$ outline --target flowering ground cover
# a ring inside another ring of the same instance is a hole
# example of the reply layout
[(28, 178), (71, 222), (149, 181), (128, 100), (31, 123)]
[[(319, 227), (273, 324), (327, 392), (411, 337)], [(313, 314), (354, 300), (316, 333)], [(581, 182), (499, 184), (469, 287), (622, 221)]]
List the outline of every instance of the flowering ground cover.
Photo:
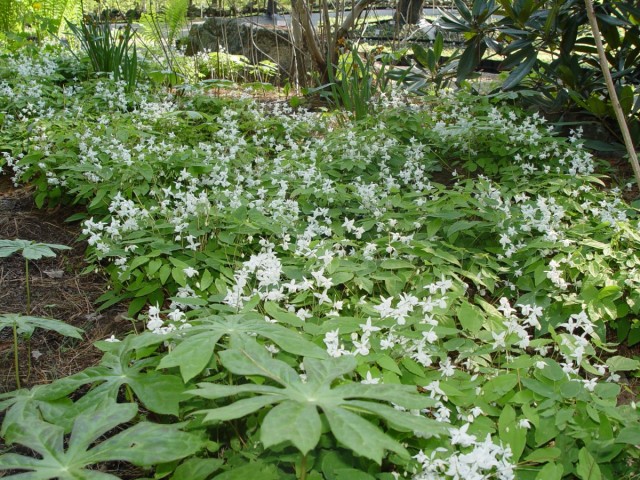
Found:
[(608, 186), (602, 167), (581, 145), (579, 129), (568, 138), (558, 138), (541, 117), (523, 113), (491, 99), (447, 92), (417, 101), (394, 95), (380, 99), (369, 116), (356, 123), (345, 114), (294, 110), (286, 104), (215, 98), (195, 87), (168, 94), (143, 85), (128, 93), (125, 84), (104, 79), (83, 80), (83, 65), (56, 50), (3, 55), (0, 67), (0, 166), (17, 184), (29, 183), (39, 207), (75, 204), (81, 209), (68, 220), (81, 223), (90, 270), (107, 274), (111, 288), (97, 300), (103, 309), (126, 304), (138, 333), (108, 335), (94, 346), (104, 354), (97, 364), (48, 384), (3, 394), (0, 468), (16, 478), (121, 479), (116, 460), (142, 467), (132, 478), (241, 479), (256, 476), (265, 479), (602, 479), (633, 478), (639, 469), (640, 420), (634, 399), (638, 360), (619, 354), (613, 339), (632, 347), (640, 338), (636, 322), (640, 308), (637, 206), (624, 201), (623, 189)]

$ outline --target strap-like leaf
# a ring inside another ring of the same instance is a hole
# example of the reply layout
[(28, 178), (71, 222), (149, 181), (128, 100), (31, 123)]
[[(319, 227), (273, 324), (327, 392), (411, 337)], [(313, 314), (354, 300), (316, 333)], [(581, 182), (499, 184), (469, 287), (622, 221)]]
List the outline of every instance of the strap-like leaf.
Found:
[(196, 411), (196, 414), (206, 413), (205, 420), (206, 422), (213, 421), (227, 421), (243, 417), (252, 413), (266, 406), (282, 401), (282, 397), (269, 395), (271, 396), (265, 396), (253, 397), (237, 401), (230, 405), (216, 409)]
[(235, 385), (224, 385), (212, 383), (199, 383), (198, 385), (199, 389), (186, 391), (185, 394), (194, 395), (213, 400), (239, 394), (248, 393), (275, 394), (282, 394), (283, 390), (272, 386), (251, 384)]
[(380, 417), (392, 427), (399, 430), (406, 430), (414, 432), (418, 432), (423, 436), (436, 436), (448, 434), (448, 429), (442, 422), (438, 422), (424, 417), (401, 411), (387, 405), (375, 402), (351, 400), (341, 406), (348, 408), (354, 407), (374, 414)]
[(431, 398), (417, 392), (416, 388), (408, 385), (392, 385), (388, 384), (380, 385), (350, 383), (348, 384), (340, 385), (333, 389), (336, 394), (345, 399), (355, 399), (359, 398), (385, 401), (397, 404), (409, 409), (418, 409), (427, 408), (433, 406), (436, 402)]

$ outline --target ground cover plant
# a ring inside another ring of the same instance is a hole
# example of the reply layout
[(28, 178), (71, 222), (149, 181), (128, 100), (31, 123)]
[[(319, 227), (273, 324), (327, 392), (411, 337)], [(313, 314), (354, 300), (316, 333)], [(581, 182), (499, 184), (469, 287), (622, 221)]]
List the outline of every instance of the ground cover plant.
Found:
[(30, 183), (37, 206), (51, 208), (74, 204), (80, 209), (69, 221), (81, 222), (89, 268), (109, 276), (111, 289), (98, 300), (103, 308), (125, 303), (137, 333), (109, 336), (95, 345), (104, 354), (97, 364), (48, 384), (2, 394), (0, 470), (12, 478), (119, 478), (118, 461), (141, 467), (131, 478), (218, 479), (266, 478), (337, 479), (600, 479), (633, 478), (639, 469), (640, 420), (634, 399), (638, 360), (620, 354), (612, 339), (633, 347), (640, 338), (636, 317), (640, 309), (637, 204), (625, 201), (625, 186), (611, 188), (596, 160), (582, 147), (579, 131), (560, 139), (541, 117), (528, 115), (494, 99), (442, 91), (418, 102), (390, 89), (357, 121), (348, 114), (294, 110), (285, 102), (264, 103), (216, 98), (197, 86), (177, 91), (157, 91), (142, 80), (134, 87), (121, 80), (88, 76), (82, 64), (63, 49), (4, 53), (0, 65), (0, 166), (16, 183)]

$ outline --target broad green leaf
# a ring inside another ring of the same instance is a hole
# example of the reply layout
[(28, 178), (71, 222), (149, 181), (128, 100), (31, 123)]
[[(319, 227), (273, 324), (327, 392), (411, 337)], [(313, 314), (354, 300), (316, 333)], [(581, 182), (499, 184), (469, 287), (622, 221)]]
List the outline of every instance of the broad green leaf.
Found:
[(339, 442), (359, 455), (370, 459), (381, 465), (385, 450), (390, 450), (405, 458), (409, 457), (408, 453), (402, 445), (385, 434), (379, 429), (372, 424), (361, 417), (342, 408), (329, 408), (323, 409), (330, 426), (332, 432)]
[(535, 478), (535, 480), (561, 480), (563, 476), (564, 469), (562, 464), (556, 464), (552, 462), (546, 464), (538, 473)]
[(261, 461), (257, 461), (237, 467), (234, 467), (229, 470), (214, 477), (214, 480), (245, 480), (249, 479), (270, 480), (281, 480), (281, 473), (273, 463), (266, 463)]
[(304, 455), (316, 447), (320, 439), (321, 433), (321, 422), (320, 417), (314, 404), (307, 404), (291, 401), (285, 401), (275, 407), (266, 415), (261, 424), (261, 432), (260, 439), (266, 448), (286, 441), (290, 442)]
[(222, 332), (220, 335), (210, 334), (198, 335), (190, 337), (179, 343), (168, 354), (163, 357), (157, 368), (164, 368), (179, 367), (183, 379), (186, 383), (204, 370), (211, 361), (215, 345), (222, 336)]
[(582, 480), (601, 480), (601, 474), (600, 469), (598, 465), (593, 457), (584, 446), (580, 451), (578, 455), (579, 462), (576, 468), (576, 473), (578, 477)]
[(357, 364), (355, 357), (351, 356), (342, 356), (340, 357), (330, 357), (324, 360), (309, 358), (304, 361), (305, 370), (308, 376), (308, 381), (314, 385), (329, 384), (334, 380), (343, 376), (351, 372), (356, 368)]
[(488, 402), (492, 402), (497, 400), (513, 389), (519, 383), (519, 377), (515, 374), (501, 374), (485, 383), (482, 388), (483, 390), (483, 399)]
[(257, 334), (272, 341), (285, 351), (295, 354), (321, 358), (327, 358), (326, 351), (304, 338), (301, 334), (283, 326), (268, 323), (254, 314), (239, 314), (241, 315), (209, 316), (198, 319), (191, 328), (177, 332), (174, 336), (179, 344), (160, 361), (159, 368), (179, 367), (185, 382), (195, 377), (211, 362), (217, 345), (221, 338), (226, 335), (238, 337)]
[(458, 308), (457, 315), (461, 325), (470, 332), (474, 334), (478, 333), (482, 328), (485, 319), (479, 309), (464, 301)]
[[(317, 409), (335, 412), (335, 421), (357, 418), (357, 424), (376, 437), (373, 443), (377, 446), (369, 458), (380, 459), (384, 449), (405, 453), (392, 438), (385, 435), (365, 419), (345, 410), (349, 409), (381, 417), (393, 428), (422, 432), (426, 435), (448, 433), (444, 427), (427, 419), (396, 410), (385, 404), (376, 402), (363, 402), (359, 399), (392, 402), (411, 409), (420, 409), (435, 405), (435, 400), (418, 392), (415, 387), (407, 385), (375, 385), (348, 383), (331, 388), (335, 379), (351, 373), (358, 364), (353, 356), (346, 356), (321, 360), (307, 357), (303, 359), (308, 379), (304, 383), (298, 374), (287, 364), (270, 356), (264, 347), (248, 338), (234, 338), (230, 349), (220, 353), (221, 362), (232, 373), (252, 377), (259, 376), (268, 378), (280, 384), (283, 388), (252, 384), (234, 385), (198, 384), (199, 388), (185, 393), (213, 400), (240, 394), (257, 394), (257, 396), (241, 399), (226, 406), (194, 412), (205, 415), (205, 421), (224, 421), (245, 416), (273, 404), (283, 402), (268, 413), (263, 422), (261, 435), (265, 436), (264, 442), (267, 446), (289, 441), (303, 452), (308, 452), (318, 443), (320, 426)], [(330, 426), (334, 435), (348, 447), (359, 453), (363, 451), (361, 447), (354, 448), (355, 435), (350, 428), (333, 422)], [(333, 431), (334, 424), (339, 431)]]
[(121, 460), (140, 466), (150, 466), (155, 464), (174, 461), (194, 454), (204, 447), (204, 442), (196, 435), (178, 430), (178, 425), (158, 424), (147, 422), (141, 422), (128, 429), (104, 441), (94, 449), (94, 454), (98, 461), (107, 461), (113, 459)]
[(265, 385), (248, 384), (236, 385), (226, 385), (214, 383), (198, 383), (198, 390), (189, 390), (184, 393), (186, 394), (190, 394), (213, 400), (246, 393), (253, 393), (266, 394), (281, 395), (282, 390), (276, 387)]
[(640, 443), (640, 425), (631, 425), (623, 428), (622, 429), (615, 440), (616, 443), (624, 443), (638, 446)]
[(640, 361), (625, 357), (621, 356), (614, 356), (607, 359), (606, 364), (610, 367), (611, 372), (626, 371), (637, 371), (640, 367)]
[(513, 456), (513, 461), (517, 463), (526, 445), (527, 430), (518, 426), (516, 419), (516, 415), (515, 411), (511, 405), (507, 404), (503, 409), (498, 420), (498, 426), (500, 435), (500, 439), (510, 445)]
[(220, 469), (223, 464), (223, 460), (216, 458), (189, 458), (178, 466), (171, 477), (171, 480), (207, 480), (213, 472)]

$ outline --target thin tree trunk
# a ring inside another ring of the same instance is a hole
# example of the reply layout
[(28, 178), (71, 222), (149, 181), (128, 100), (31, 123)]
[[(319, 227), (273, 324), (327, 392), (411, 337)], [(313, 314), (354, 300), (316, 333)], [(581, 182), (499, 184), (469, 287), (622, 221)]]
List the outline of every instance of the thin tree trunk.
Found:
[(600, 64), (607, 86), (612, 105), (615, 112), (620, 129), (621, 129), (624, 141), (638, 186), (640, 187), (640, 167), (638, 159), (628, 127), (624, 113), (620, 104), (609, 68), (600, 33), (593, 5), (592, 0), (585, 0), (586, 7), (589, 20), (600, 59)]

